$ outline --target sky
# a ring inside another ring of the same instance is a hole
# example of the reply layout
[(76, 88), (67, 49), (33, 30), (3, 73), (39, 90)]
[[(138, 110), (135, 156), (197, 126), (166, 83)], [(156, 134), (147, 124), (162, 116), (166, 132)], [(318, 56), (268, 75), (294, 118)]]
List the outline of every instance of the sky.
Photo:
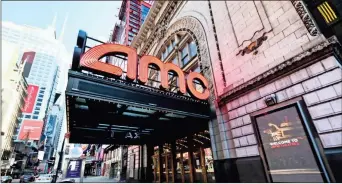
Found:
[(28, 25), (41, 28), (46, 28), (52, 24), (55, 15), (57, 15), (56, 26), (57, 39), (61, 32), (64, 20), (68, 13), (68, 19), (66, 25), (63, 42), (66, 47), (68, 52), (72, 54), (73, 50), (76, 45), (76, 41), (78, 32), (81, 29), (87, 32), (88, 36), (104, 41), (108, 40), (110, 32), (113, 28), (116, 22), (118, 22), (118, 17), (119, 9), (121, 5), (121, 1), (2, 1), (2, 21), (10, 21), (16, 24), (23, 25)]

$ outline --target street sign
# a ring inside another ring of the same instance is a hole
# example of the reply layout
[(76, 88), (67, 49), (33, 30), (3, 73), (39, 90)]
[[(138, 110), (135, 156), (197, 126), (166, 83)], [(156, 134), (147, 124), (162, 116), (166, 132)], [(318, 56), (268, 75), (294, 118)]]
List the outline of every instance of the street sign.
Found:
[(66, 178), (79, 178), (81, 177), (82, 163), (83, 160), (81, 159), (77, 159), (79, 160), (70, 160), (68, 164), (66, 175), (65, 179)]

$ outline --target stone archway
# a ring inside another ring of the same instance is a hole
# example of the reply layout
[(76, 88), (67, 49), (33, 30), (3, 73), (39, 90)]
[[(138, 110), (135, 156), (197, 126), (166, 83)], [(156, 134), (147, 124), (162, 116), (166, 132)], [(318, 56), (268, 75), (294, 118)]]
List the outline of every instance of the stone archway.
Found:
[[(158, 30), (157, 34), (160, 40), (156, 48), (162, 48), (166, 41), (170, 39), (170, 37), (179, 32), (183, 31), (188, 33), (192, 38), (195, 42), (198, 47), (197, 48), (199, 63), (204, 75), (209, 82), (209, 86), (210, 94), (209, 101), (214, 104), (215, 96), (216, 92), (214, 87), (215, 83), (214, 77), (212, 73), (212, 69), (211, 60), (208, 44), (207, 38), (203, 27), (199, 20), (195, 18), (190, 16), (186, 16), (175, 22), (170, 27), (166, 29), (166, 26), (161, 26)], [(157, 55), (159, 53), (160, 49), (154, 51), (153, 55)]]

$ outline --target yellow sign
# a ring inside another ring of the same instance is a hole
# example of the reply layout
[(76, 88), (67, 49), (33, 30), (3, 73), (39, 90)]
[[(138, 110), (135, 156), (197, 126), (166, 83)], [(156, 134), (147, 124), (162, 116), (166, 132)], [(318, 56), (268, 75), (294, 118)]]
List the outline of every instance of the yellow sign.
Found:
[(337, 16), (333, 9), (331, 7), (328, 2), (325, 2), (323, 3), (317, 7), (319, 11), (324, 18), (327, 24), (329, 24), (335, 21), (336, 19), (337, 21)]

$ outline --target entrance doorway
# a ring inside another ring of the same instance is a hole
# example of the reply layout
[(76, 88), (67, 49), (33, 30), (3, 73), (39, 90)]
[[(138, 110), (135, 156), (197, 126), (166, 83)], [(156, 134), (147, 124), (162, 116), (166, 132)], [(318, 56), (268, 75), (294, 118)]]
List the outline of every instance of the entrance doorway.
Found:
[[(189, 137), (192, 139), (188, 138), (178, 139), (175, 143), (175, 147), (171, 144), (164, 144), (161, 150), (158, 146), (154, 148), (154, 155), (152, 156), (153, 162), (153, 168), (154, 182), (164, 182), (169, 183), (173, 182), (182, 183), (202, 183), (215, 182), (213, 166), (213, 159), (211, 150), (210, 145), (209, 133), (205, 134), (206, 131)], [(192, 148), (189, 144), (193, 144)], [(201, 138), (199, 141), (199, 136)]]

